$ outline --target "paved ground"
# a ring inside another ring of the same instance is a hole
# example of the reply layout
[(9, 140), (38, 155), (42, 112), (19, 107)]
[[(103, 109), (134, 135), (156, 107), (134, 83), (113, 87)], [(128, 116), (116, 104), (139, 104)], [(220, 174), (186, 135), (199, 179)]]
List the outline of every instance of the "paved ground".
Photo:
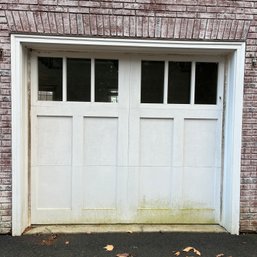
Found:
[[(257, 234), (251, 234), (235, 236), (225, 233), (162, 233), (108, 233), (98, 234), (94, 233), (90, 234), (53, 234), (27, 235), (19, 237), (13, 237), (5, 235), (0, 236), (0, 257), (39, 257), (43, 256), (52, 257), (80, 257), (84, 256), (89, 257), (125, 257), (129, 256), (138, 257), (170, 257), (174, 256), (185, 257), (193, 257), (197, 256), (210, 257), (257, 257)], [(103, 248), (107, 245), (113, 245), (114, 249), (108, 252)], [(185, 253), (183, 249), (191, 251)], [(117, 254), (127, 253), (127, 255), (119, 255)], [(193, 249), (188, 248), (189, 246)]]

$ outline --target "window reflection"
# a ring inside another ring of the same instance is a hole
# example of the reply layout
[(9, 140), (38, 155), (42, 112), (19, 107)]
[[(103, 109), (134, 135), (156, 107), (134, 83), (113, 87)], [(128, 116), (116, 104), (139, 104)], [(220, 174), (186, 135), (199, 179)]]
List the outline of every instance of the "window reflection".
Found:
[(216, 104), (217, 94), (217, 85), (218, 67), (218, 63), (209, 63), (199, 62), (197, 63), (196, 64), (196, 69), (195, 90), (195, 104)]
[(164, 61), (142, 61), (141, 66), (141, 103), (163, 103), (164, 83)]
[(110, 102), (114, 103), (118, 102), (118, 60), (117, 60), (96, 59), (95, 62), (95, 102)]
[(51, 101), (62, 101), (62, 58), (42, 57), (38, 57), (38, 100)]
[(168, 103), (183, 104), (189, 104), (190, 102), (190, 95), (191, 73), (191, 62), (169, 62), (168, 84)]
[(67, 61), (67, 100), (70, 101), (90, 101), (91, 87), (91, 60), (89, 59), (82, 59), (68, 58)]

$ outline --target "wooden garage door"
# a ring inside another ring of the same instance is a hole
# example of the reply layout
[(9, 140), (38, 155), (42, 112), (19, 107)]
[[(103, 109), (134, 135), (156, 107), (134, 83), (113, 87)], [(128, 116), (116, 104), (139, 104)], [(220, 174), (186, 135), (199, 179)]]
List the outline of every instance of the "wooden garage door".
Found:
[(31, 214), (32, 224), (73, 223), (218, 223), (220, 212), (220, 188), (221, 164), (223, 88), (223, 62), (215, 58), (199, 59), (137, 56), (94, 54), (82, 56), (66, 55), (52, 56), (34, 54), (32, 58), (31, 135)]

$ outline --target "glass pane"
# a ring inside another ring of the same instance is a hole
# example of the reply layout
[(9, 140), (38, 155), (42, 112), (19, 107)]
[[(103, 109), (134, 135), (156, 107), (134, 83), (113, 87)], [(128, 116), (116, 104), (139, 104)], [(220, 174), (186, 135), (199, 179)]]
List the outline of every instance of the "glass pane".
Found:
[(62, 58), (40, 57), (38, 57), (38, 83), (39, 87), (38, 92), (38, 100), (55, 101), (62, 101)]
[(91, 83), (91, 60), (89, 59), (75, 59), (68, 58), (67, 61), (67, 100), (70, 101), (90, 101)]
[(190, 95), (191, 73), (191, 63), (189, 62), (169, 62), (168, 86), (168, 103), (183, 104), (189, 104), (190, 102)]
[(112, 103), (118, 102), (118, 60), (112, 60), (96, 59), (95, 62), (95, 102), (114, 102)]
[(163, 103), (164, 83), (164, 61), (142, 61), (141, 68), (141, 103)]
[(195, 92), (195, 104), (216, 104), (217, 94), (217, 81), (218, 67), (218, 63), (196, 63), (196, 71)]

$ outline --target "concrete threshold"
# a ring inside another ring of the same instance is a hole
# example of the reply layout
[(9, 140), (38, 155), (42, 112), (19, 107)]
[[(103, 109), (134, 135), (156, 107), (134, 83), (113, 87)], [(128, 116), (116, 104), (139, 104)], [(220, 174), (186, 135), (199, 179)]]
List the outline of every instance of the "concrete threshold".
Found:
[(48, 233), (60, 234), (87, 233), (85, 234), (98, 233), (128, 233), (149, 232), (188, 232), (211, 233), (227, 233), (227, 231), (222, 227), (218, 225), (174, 225), (152, 224), (133, 224), (121, 225), (117, 224), (113, 225), (101, 225), (98, 224), (94, 225), (41, 225), (33, 226), (26, 230), (24, 234), (26, 235), (39, 234), (50, 234)]

